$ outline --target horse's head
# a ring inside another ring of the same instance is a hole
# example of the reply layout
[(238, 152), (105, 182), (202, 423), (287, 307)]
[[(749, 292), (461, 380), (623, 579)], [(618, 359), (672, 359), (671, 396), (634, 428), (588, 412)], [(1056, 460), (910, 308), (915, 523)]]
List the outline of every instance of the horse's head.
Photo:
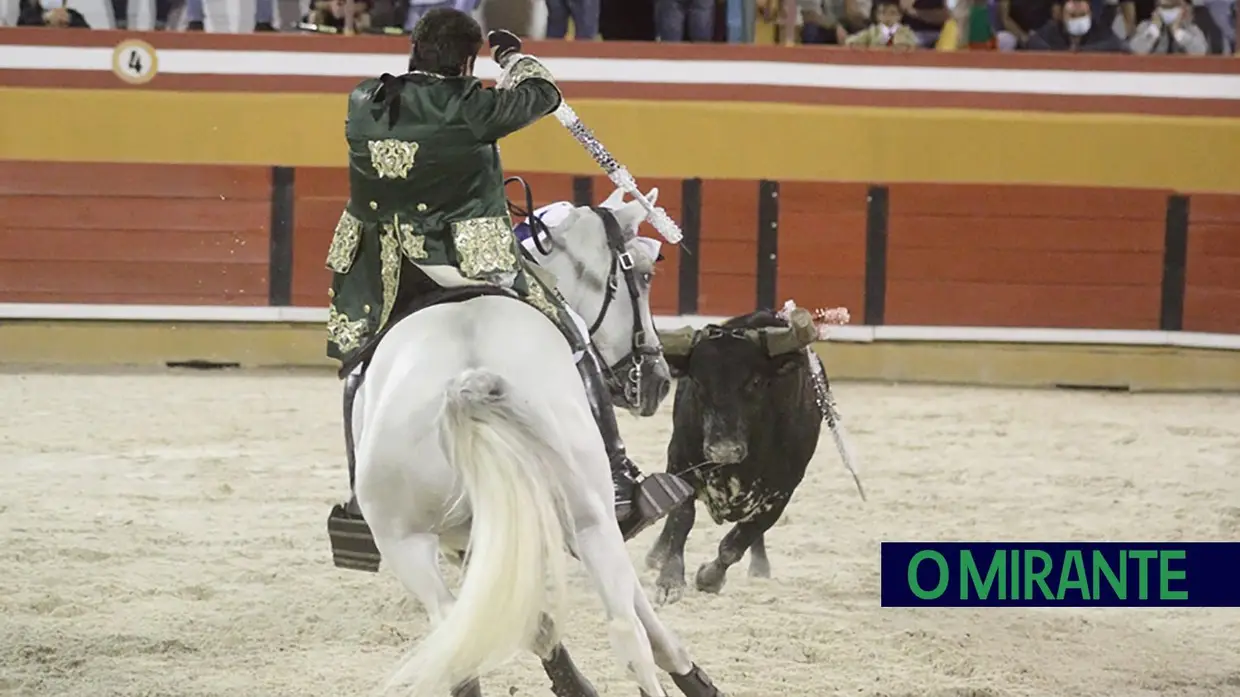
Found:
[[(587, 323), (591, 339), (603, 360), (614, 405), (648, 416), (653, 414), (670, 390), (671, 378), (654, 325), (649, 303), (649, 296), (660, 246), (657, 240), (638, 236), (637, 231), (647, 212), (637, 201), (623, 203), (623, 192), (617, 190), (599, 207), (576, 207), (549, 228), (550, 241), (536, 230), (540, 250), (549, 250), (548, 254), (536, 253), (540, 264), (555, 275), (561, 292), (568, 303)], [(652, 203), (657, 198), (657, 189), (646, 196)]]

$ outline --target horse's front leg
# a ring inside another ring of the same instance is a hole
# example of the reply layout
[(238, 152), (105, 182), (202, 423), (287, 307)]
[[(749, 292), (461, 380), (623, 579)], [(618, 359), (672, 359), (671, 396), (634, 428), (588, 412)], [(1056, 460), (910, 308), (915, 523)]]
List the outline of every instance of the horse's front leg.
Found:
[(774, 524), (782, 514), (785, 505), (778, 505), (760, 514), (751, 520), (736, 524), (720, 542), (717, 558), (699, 567), (695, 580), (697, 589), (702, 592), (719, 593), (726, 581), (726, 574), (729, 567), (740, 561), (743, 556)]
[[(713, 683), (707, 674), (691, 660), (687, 650), (676, 636), (661, 621), (645, 593), (639, 590), (636, 597), (635, 606), (638, 616), (650, 640), (654, 659), (659, 668), (668, 673), (679, 691), (687, 697), (722, 697), (722, 693)], [(643, 691), (643, 697), (650, 697)]]

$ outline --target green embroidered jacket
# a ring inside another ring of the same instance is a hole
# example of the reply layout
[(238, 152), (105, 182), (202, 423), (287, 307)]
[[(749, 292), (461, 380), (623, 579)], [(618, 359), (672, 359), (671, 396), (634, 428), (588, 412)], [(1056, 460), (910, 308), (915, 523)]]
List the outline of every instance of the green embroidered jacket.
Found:
[[(334, 273), (330, 294), (328, 355), (338, 359), (348, 355), (387, 323), (396, 300), (402, 264), (409, 262), (429, 269), (449, 264), (467, 280), (517, 287), (535, 306), (548, 303), (538, 286), (527, 282), (507, 209), (497, 140), (537, 121), (557, 108), (562, 97), (550, 73), (534, 57), (520, 57), (501, 80), (504, 89), (484, 88), (475, 77), (445, 77), (421, 72), (363, 80), (350, 94), (345, 128), (349, 151), (350, 198), (336, 228), (325, 263)], [(539, 307), (553, 315), (553, 308)]]

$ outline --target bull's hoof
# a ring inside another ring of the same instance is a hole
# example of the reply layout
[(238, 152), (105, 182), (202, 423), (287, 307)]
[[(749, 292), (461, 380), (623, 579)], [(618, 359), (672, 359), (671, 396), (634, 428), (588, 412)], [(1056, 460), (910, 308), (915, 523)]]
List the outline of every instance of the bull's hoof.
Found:
[(702, 592), (716, 594), (720, 593), (726, 581), (726, 567), (716, 561), (712, 561), (701, 566), (696, 574), (695, 581), (697, 589)]
[(763, 558), (757, 559), (751, 558), (748, 570), (749, 576), (754, 578), (769, 579), (771, 575), (769, 560)]
[(664, 566), (656, 582), (655, 602), (660, 605), (666, 605), (675, 603), (682, 599), (687, 586), (684, 576), (683, 564), (670, 559)]

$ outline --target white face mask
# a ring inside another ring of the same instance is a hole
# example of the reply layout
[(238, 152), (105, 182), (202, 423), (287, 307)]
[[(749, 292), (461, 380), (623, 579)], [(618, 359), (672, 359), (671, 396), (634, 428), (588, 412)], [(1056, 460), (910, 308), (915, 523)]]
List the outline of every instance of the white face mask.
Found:
[(40, 4), (45, 11), (61, 8), (65, 6), (65, 0), (41, 0)]
[(898, 23), (893, 25), (880, 24), (880, 30), (884, 38), (891, 38), (895, 34), (897, 30), (900, 25)]
[(946, 8), (950, 11), (954, 11), (959, 4), (959, 0), (945, 0), (945, 4)]
[(1182, 12), (1182, 8), (1159, 8), (1158, 13), (1162, 20), (1166, 24), (1172, 24), (1179, 20)]
[(1068, 33), (1074, 36), (1083, 36), (1091, 29), (1091, 16), (1084, 16), (1082, 17), (1071, 18), (1066, 21), (1066, 26)]

